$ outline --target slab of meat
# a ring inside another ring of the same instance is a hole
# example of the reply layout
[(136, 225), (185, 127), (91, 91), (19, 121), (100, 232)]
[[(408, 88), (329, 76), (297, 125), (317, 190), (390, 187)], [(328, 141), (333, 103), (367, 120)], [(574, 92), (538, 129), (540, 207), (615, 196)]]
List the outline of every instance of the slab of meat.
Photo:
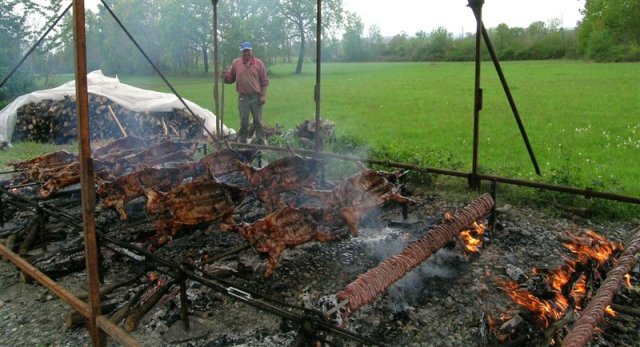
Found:
[(185, 163), (191, 161), (193, 157), (195, 150), (189, 149), (176, 151), (156, 158), (151, 159), (140, 164), (135, 165), (131, 165), (132, 170), (136, 171), (141, 170), (145, 168), (161, 168), (166, 166), (171, 163)]
[(113, 208), (117, 210), (122, 220), (126, 220), (127, 216), (124, 210), (124, 205), (136, 198), (141, 196), (145, 196), (145, 189), (154, 189), (166, 192), (171, 190), (180, 185), (183, 179), (183, 170), (180, 168), (146, 168), (120, 177), (113, 181), (101, 183), (98, 188), (97, 193), (104, 205), (109, 208)]
[(113, 141), (92, 151), (92, 157), (103, 161), (114, 162), (116, 158), (120, 158), (130, 154), (142, 151), (148, 145), (146, 141), (140, 138), (133, 136), (128, 136)]
[(258, 169), (240, 162), (236, 162), (249, 182), (251, 189), (255, 192), (257, 197), (266, 205), (269, 211), (279, 204), (279, 197), (280, 193), (304, 187), (311, 187), (313, 183), (321, 162), (312, 158), (306, 158), (295, 155), (282, 158), (275, 161), (263, 168)]
[(210, 223), (219, 220), (223, 220), (228, 223), (233, 223), (232, 214), (234, 209), (243, 199), (247, 192), (239, 187), (225, 184), (213, 179), (200, 179), (187, 183), (185, 183), (166, 193), (151, 189), (146, 190), (148, 201), (146, 211), (154, 220), (152, 224), (157, 233), (156, 248), (165, 243), (181, 229), (201, 224)]
[(394, 179), (398, 174), (378, 171), (367, 169), (363, 169), (362, 171), (345, 179), (337, 187), (332, 190), (324, 191), (319, 190), (305, 189), (308, 194), (319, 198), (324, 205), (331, 209), (337, 209), (354, 236), (358, 236), (358, 227), (361, 217), (376, 208), (383, 206), (386, 202), (391, 201), (403, 204), (414, 202), (412, 199), (402, 196), (399, 192), (399, 187), (391, 183), (390, 179)]
[[(44, 170), (39, 174), (38, 179), (40, 183), (40, 188), (38, 192), (39, 196), (45, 199), (49, 198), (54, 193), (63, 188), (80, 182), (80, 166), (78, 161), (58, 168)], [(114, 180), (115, 178), (111, 173), (111, 166), (106, 163), (98, 161), (93, 161), (93, 169), (96, 180)]]
[(265, 277), (270, 277), (277, 266), (279, 255), (287, 248), (315, 240), (324, 242), (332, 240), (333, 236), (321, 226), (317, 224), (311, 215), (305, 211), (292, 207), (286, 207), (276, 211), (257, 221), (251, 224), (244, 223), (240, 225), (234, 225), (227, 228), (227, 230), (237, 232), (254, 246), (259, 252), (268, 254), (268, 261), (265, 273)]
[(43, 170), (59, 168), (78, 160), (77, 156), (67, 151), (57, 151), (29, 160), (9, 164), (14, 167), (14, 170), (25, 170), (15, 178), (20, 178), (23, 184), (33, 182), (37, 180), (39, 175)]
[(195, 177), (208, 177), (209, 174), (214, 177), (227, 174), (236, 171), (240, 170), (235, 161), (239, 161), (245, 164), (251, 163), (255, 158), (258, 152), (256, 149), (241, 150), (237, 149), (229, 148), (213, 152), (202, 158), (199, 161), (191, 163), (185, 169), (190, 171), (190, 176)]
[(33, 167), (38, 167), (43, 168), (61, 166), (61, 165), (70, 163), (77, 160), (77, 156), (67, 151), (62, 150), (50, 153), (28, 160), (19, 162), (11, 163), (15, 170), (24, 170), (29, 169)]
[(114, 167), (114, 174), (118, 176), (124, 173), (128, 169), (137, 166), (152, 162), (156, 163), (157, 159), (176, 152), (184, 150), (191, 156), (195, 153), (197, 144), (193, 143), (178, 143), (170, 141), (165, 141), (147, 148), (139, 152), (125, 156), (116, 160), (116, 164)]

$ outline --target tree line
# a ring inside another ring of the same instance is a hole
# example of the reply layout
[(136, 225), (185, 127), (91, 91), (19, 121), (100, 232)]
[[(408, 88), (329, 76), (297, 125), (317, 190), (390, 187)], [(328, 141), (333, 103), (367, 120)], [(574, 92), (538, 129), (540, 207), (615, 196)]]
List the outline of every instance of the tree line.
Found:
[[(316, 0), (197, 0), (193, 1), (171, 0), (105, 0), (109, 7), (154, 63), (164, 72), (183, 75), (210, 74), (214, 54), (227, 66), (238, 54), (238, 43), (249, 40), (253, 43), (257, 54), (268, 64), (295, 63), (295, 73), (301, 73), (304, 62), (314, 62), (316, 55)], [(586, 0), (583, 19), (576, 28), (564, 29), (558, 20), (532, 22), (526, 29), (503, 24), (487, 29), (498, 57), (503, 60), (557, 59), (564, 58), (603, 61), (640, 61), (640, 0)], [(442, 26), (429, 32), (399, 33), (392, 37), (382, 37), (379, 27), (373, 26), (364, 32), (364, 23), (358, 14), (344, 11), (341, 0), (323, 0), (322, 61), (329, 62), (399, 61), (465, 61), (475, 59), (475, 33), (452, 33)], [(0, 76), (5, 76), (21, 57), (68, 4), (68, 0), (51, 0), (47, 4), (34, 0), (0, 0)], [(88, 68), (101, 69), (107, 74), (152, 74), (153, 70), (104, 6), (100, 4), (97, 10), (86, 12)], [(68, 13), (9, 84), (0, 89), (0, 102), (26, 90), (32, 81), (31, 74), (42, 76), (73, 71), (73, 38), (71, 13)], [(218, 8), (218, 52), (213, 51), (213, 3)], [(488, 57), (485, 49), (483, 56)]]

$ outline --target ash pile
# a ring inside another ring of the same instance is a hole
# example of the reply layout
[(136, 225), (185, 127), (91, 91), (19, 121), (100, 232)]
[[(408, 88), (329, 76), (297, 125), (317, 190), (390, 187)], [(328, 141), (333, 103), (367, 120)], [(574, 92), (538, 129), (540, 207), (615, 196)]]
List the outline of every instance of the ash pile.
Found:
[[(446, 201), (435, 195), (425, 195), (409, 182), (403, 183), (403, 172), (377, 171), (360, 165), (352, 175), (331, 181), (322, 177), (325, 162), (290, 153), (284, 156), (268, 156), (257, 151), (227, 148), (204, 154), (198, 144), (126, 137), (94, 150), (98, 226), (103, 276), (102, 313), (139, 339), (159, 345), (231, 346), (236, 345), (302, 345), (320, 343), (330, 345), (537, 345), (564, 338), (629, 244), (622, 244), (634, 231), (627, 225), (602, 228), (603, 237), (571, 222), (513, 208), (494, 211), (494, 199), (485, 193), (464, 206)], [(58, 151), (14, 166), (22, 171), (3, 187), (2, 237), (7, 245), (49, 276), (63, 282), (70, 277), (82, 277), (84, 265), (79, 198), (76, 156)], [(638, 316), (640, 271), (633, 265), (609, 306), (618, 308), (618, 316), (606, 317), (591, 341), (596, 345), (631, 345), (638, 340)], [(83, 323), (70, 313), (64, 324), (72, 330)], [(562, 243), (585, 246), (578, 253)], [(545, 302), (556, 310), (551, 313), (539, 309)], [(593, 250), (609, 249), (607, 256), (596, 256)], [(559, 288), (554, 277), (569, 278)]]

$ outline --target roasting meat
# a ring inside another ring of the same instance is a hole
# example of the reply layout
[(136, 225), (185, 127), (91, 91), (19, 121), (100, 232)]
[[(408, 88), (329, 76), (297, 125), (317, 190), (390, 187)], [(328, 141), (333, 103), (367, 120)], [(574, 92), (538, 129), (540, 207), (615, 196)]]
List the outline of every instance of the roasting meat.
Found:
[(173, 189), (181, 184), (183, 179), (183, 171), (179, 168), (146, 168), (120, 177), (113, 181), (107, 182), (100, 184), (97, 192), (104, 206), (116, 209), (122, 220), (126, 220), (127, 216), (124, 210), (124, 205), (136, 198), (141, 196), (145, 196), (145, 189), (154, 189), (165, 192)]
[[(39, 196), (45, 199), (50, 197), (54, 193), (63, 188), (80, 182), (80, 165), (78, 161), (64, 166), (52, 169), (44, 170), (39, 174), (38, 179), (40, 183), (40, 188), (38, 192)], [(109, 164), (98, 161), (93, 161), (94, 177), (98, 180), (114, 180), (115, 178), (111, 173), (111, 168)]]
[(97, 159), (108, 162), (113, 162), (117, 159), (133, 153), (139, 152), (147, 146), (147, 142), (142, 139), (134, 136), (128, 136), (113, 141), (105, 145), (94, 150), (92, 156)]
[(276, 211), (257, 221), (251, 224), (244, 223), (240, 225), (234, 225), (227, 228), (227, 230), (234, 231), (238, 233), (255, 247), (257, 251), (268, 254), (268, 261), (265, 273), (265, 277), (270, 277), (277, 266), (279, 255), (287, 248), (315, 240), (323, 242), (333, 240), (333, 236), (315, 221), (311, 215), (305, 211), (292, 207), (286, 207)]
[(352, 235), (358, 236), (358, 227), (360, 219), (369, 212), (383, 205), (388, 201), (392, 201), (403, 204), (414, 202), (413, 200), (403, 196), (399, 192), (399, 188), (390, 182), (390, 179), (394, 181), (398, 174), (377, 171), (369, 169), (363, 169), (362, 171), (343, 180), (342, 183), (332, 190), (324, 191), (319, 190), (305, 189), (308, 194), (317, 197), (328, 208), (327, 210), (337, 209), (340, 215), (351, 230)]
[(234, 209), (243, 199), (247, 192), (238, 187), (222, 183), (213, 179), (199, 179), (188, 183), (185, 183), (166, 193), (151, 189), (146, 190), (148, 201), (146, 209), (148, 214), (155, 219), (152, 224), (157, 233), (157, 239), (154, 247), (158, 247), (165, 243), (181, 229), (202, 224), (207, 224), (219, 220), (223, 220), (228, 223), (233, 223), (232, 214)]
[(145, 168), (161, 168), (166, 166), (170, 163), (184, 163), (192, 160), (193, 158), (194, 150), (188, 149), (186, 150), (181, 150), (170, 153), (157, 158), (151, 159), (140, 164), (136, 165), (132, 165), (133, 170), (136, 171), (141, 170)]
[(78, 160), (77, 156), (67, 151), (56, 151), (58, 152), (49, 153), (33, 159), (21, 162), (11, 164), (14, 168), (14, 170), (26, 170), (20, 174), (23, 183), (27, 183), (36, 181), (39, 175), (42, 170), (59, 168)]
[(67, 151), (63, 150), (46, 154), (26, 161), (18, 162), (11, 164), (15, 170), (23, 170), (28, 169), (34, 166), (43, 168), (59, 166), (63, 165), (77, 160), (77, 156)]
[(279, 199), (280, 193), (304, 187), (311, 187), (313, 183), (320, 164), (318, 160), (295, 155), (282, 158), (275, 161), (263, 168), (258, 169), (240, 162), (236, 162), (249, 182), (251, 188), (262, 202), (266, 204), (268, 210), (271, 211), (276, 206), (280, 204)]
[(251, 163), (257, 155), (257, 150), (255, 149), (241, 150), (228, 148), (214, 152), (213, 152), (197, 161), (189, 164), (190, 165), (184, 168), (189, 171), (191, 177), (209, 177), (209, 175), (215, 177), (227, 174), (239, 170), (236, 160), (246, 164)]
[(118, 176), (124, 173), (127, 169), (150, 163), (157, 163), (157, 159), (179, 151), (186, 150), (188, 155), (191, 157), (195, 152), (196, 148), (196, 144), (192, 143), (178, 143), (169, 141), (165, 141), (155, 145), (154, 145), (142, 151), (122, 157), (116, 160), (116, 164), (114, 168), (114, 174)]

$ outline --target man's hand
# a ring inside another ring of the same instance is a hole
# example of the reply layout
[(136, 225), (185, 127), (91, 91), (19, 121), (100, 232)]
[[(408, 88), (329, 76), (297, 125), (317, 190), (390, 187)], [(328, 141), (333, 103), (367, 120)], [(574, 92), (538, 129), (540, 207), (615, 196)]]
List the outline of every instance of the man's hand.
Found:
[(260, 96), (260, 100), (259, 101), (261, 105), (264, 105), (266, 102), (266, 96)]
[(226, 70), (222, 70), (219, 77), (223, 79), (224, 80), (226, 80), (228, 75), (228, 71)]

